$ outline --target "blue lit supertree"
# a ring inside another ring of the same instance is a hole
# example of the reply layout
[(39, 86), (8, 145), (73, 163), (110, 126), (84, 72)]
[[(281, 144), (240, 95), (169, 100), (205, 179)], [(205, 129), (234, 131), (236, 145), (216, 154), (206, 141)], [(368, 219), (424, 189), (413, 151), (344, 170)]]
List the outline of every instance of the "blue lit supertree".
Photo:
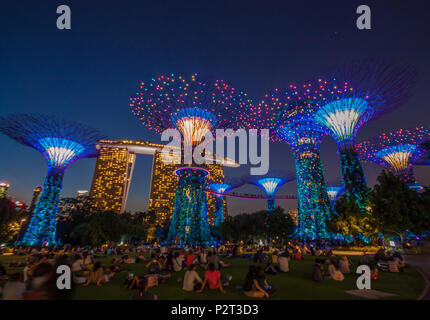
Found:
[(224, 194), (236, 188), (240, 187), (244, 183), (239, 179), (231, 177), (226, 177), (223, 183), (212, 183), (208, 185), (209, 189), (214, 193), (215, 199), (215, 209), (214, 222), (212, 228), (212, 236), (217, 244), (222, 240), (221, 233), (221, 229), (224, 218), (224, 201), (225, 199)]
[(313, 105), (318, 101), (310, 92), (315, 90), (309, 82), (297, 87), (292, 85), (285, 89), (275, 91), (266, 97), (265, 104), (279, 110), (275, 119), (276, 123), (275, 133), (284, 141), (288, 143), (294, 151), (297, 179), (298, 207), (298, 223), (297, 236), (303, 239), (328, 238), (328, 233), (326, 225), (326, 220), (331, 217), (332, 209), (326, 190), (326, 186), (320, 154), (320, 143), (328, 131), (314, 120)]
[(369, 59), (351, 64), (336, 71), (333, 76), (329, 76), (325, 79), (319, 79), (314, 85), (319, 87), (314, 94), (319, 96), (319, 103), (315, 105), (315, 120), (321, 125), (327, 128), (338, 145), (341, 165), (341, 174), (345, 188), (345, 192), (348, 197), (353, 197), (362, 210), (366, 210), (368, 194), (368, 190), (362, 166), (355, 147), (355, 139), (358, 131), (364, 124), (385, 112), (391, 110), (405, 102), (411, 95), (412, 89), (416, 82), (416, 71), (408, 65), (381, 59)]
[(327, 193), (330, 200), (334, 209), (336, 202), (343, 193), (345, 189), (343, 185), (328, 185), (327, 188)]
[[(182, 143), (184, 147), (195, 146), (202, 142), (208, 132), (213, 132), (218, 128), (225, 128), (236, 129), (242, 127), (243, 120), (247, 110), (252, 103), (247, 94), (237, 90), (229, 84), (222, 80), (202, 79), (195, 74), (188, 77), (171, 74), (165, 74), (152, 79), (146, 83), (142, 82), (136, 95), (131, 98), (130, 106), (133, 112), (146, 127), (159, 133), (167, 129), (177, 128), (182, 134)], [(200, 165), (193, 163), (185, 166), (179, 164), (180, 170), (176, 170), (179, 180), (174, 201), (175, 205), (169, 228), (168, 241), (183, 245), (213, 244), (214, 241), (210, 235), (207, 215), (206, 194), (206, 179), (207, 171), (204, 164)]]
[(372, 139), (362, 142), (356, 146), (361, 159), (367, 161), (371, 161), (390, 170), (405, 181), (412, 189), (420, 189), (420, 186), (416, 183), (413, 172), (413, 167), (416, 161), (421, 158), (426, 151), (422, 143), (430, 139), (430, 127), (421, 126), (413, 129), (402, 129), (382, 134)]
[(42, 192), (35, 208), (25, 235), (22, 240), (23, 244), (28, 245), (57, 244), (56, 233), (56, 220), (63, 177), (66, 169), (69, 165), (79, 159), (97, 156), (96, 143), (105, 137), (96, 131), (78, 123), (66, 121), (51, 117), (37, 114), (10, 114), (0, 118), (0, 131), (11, 138), (23, 144), (36, 149), (43, 154), (48, 164), (48, 172), (42, 187)]
[(296, 232), (297, 237), (304, 239), (327, 238), (328, 234), (325, 222), (332, 210), (327, 194), (322, 165), (319, 154), (319, 149), (322, 138), (327, 134), (327, 129), (316, 122), (313, 118), (313, 105), (320, 100), (309, 92), (317, 90), (309, 82), (301, 86), (291, 85), (283, 89), (276, 89), (271, 93), (265, 95), (263, 100), (252, 108), (248, 115), (248, 125), (252, 128), (269, 128), (271, 141), (283, 141), (289, 143), (295, 154), (295, 159), (297, 182), (298, 204), (298, 226)]
[(275, 194), (279, 188), (284, 184), (294, 180), (295, 179), (294, 174), (287, 172), (271, 172), (263, 176), (257, 177), (247, 177), (243, 179), (244, 182), (256, 185), (263, 190), (266, 195), (267, 199), (267, 210), (269, 213), (274, 211), (276, 209), (275, 198)]

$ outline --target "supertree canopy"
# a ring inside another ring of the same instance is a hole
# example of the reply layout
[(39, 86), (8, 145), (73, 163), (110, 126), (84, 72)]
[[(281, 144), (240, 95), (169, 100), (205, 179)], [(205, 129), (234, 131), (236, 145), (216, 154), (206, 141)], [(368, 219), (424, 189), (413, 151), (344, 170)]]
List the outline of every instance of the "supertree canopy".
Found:
[(362, 166), (355, 147), (355, 139), (359, 128), (372, 119), (400, 105), (408, 99), (416, 82), (416, 73), (410, 66), (381, 59), (370, 59), (354, 63), (335, 72), (334, 76), (330, 76), (325, 79), (319, 79), (315, 85), (320, 87), (313, 94), (319, 95), (319, 103), (315, 105), (315, 120), (321, 125), (327, 128), (330, 134), (338, 144), (340, 156), (342, 178), (348, 196), (354, 197), (361, 209), (365, 210), (368, 191)]
[(344, 192), (344, 186), (343, 186), (337, 185), (339, 186), (327, 186), (327, 193), (331, 202), (334, 203), (338, 200), (339, 196)]
[(224, 179), (224, 183), (212, 183), (208, 185), (209, 189), (214, 192), (215, 198), (215, 212), (214, 221), (212, 229), (212, 236), (217, 244), (222, 240), (221, 233), (221, 228), (224, 218), (224, 194), (236, 188), (240, 187), (244, 183), (239, 179), (231, 177), (227, 177)]
[[(252, 104), (246, 93), (237, 90), (223, 80), (200, 79), (195, 73), (189, 77), (184, 77), (180, 75), (168, 74), (151, 79), (148, 83), (142, 82), (136, 95), (131, 98), (130, 106), (133, 112), (146, 127), (159, 133), (167, 129), (177, 128), (181, 132), (183, 145), (194, 146), (200, 143), (209, 131), (214, 132), (216, 128), (236, 129), (242, 127), (246, 112)], [(175, 206), (169, 229), (168, 241), (187, 245), (210, 244), (214, 241), (205, 230), (209, 229), (207, 217), (206, 196), (206, 179), (207, 171), (203, 168), (193, 164), (193, 167), (185, 167), (176, 172), (179, 178), (175, 200)]]
[(36, 149), (42, 153), (48, 164), (48, 172), (42, 187), (42, 192), (35, 208), (22, 243), (28, 245), (38, 245), (45, 244), (52, 245), (57, 243), (56, 234), (56, 218), (58, 210), (59, 198), (62, 187), (62, 182), (65, 170), (72, 163), (78, 159), (97, 156), (96, 142), (104, 138), (99, 132), (80, 124), (38, 114), (10, 114), (0, 118), (0, 131), (18, 142)]
[(414, 189), (417, 185), (413, 173), (413, 167), (416, 161), (421, 158), (426, 151), (422, 144), (425, 141), (430, 139), (430, 127), (421, 126), (413, 129), (402, 129), (382, 134), (372, 139), (363, 142), (357, 145), (357, 150), (362, 160), (374, 162), (390, 170), (400, 177)]
[(273, 172), (260, 177), (250, 177), (244, 178), (244, 182), (250, 183), (255, 185), (262, 189), (265, 193), (267, 198), (267, 210), (269, 213), (274, 211), (276, 209), (275, 200), (275, 194), (282, 185), (295, 179), (294, 174), (287, 172), (281, 172), (277, 173)]
[(185, 144), (194, 145), (199, 143), (208, 131), (213, 131), (217, 128), (229, 128), (234, 129), (242, 127), (246, 112), (252, 103), (247, 94), (236, 89), (223, 80), (202, 79), (195, 74), (188, 78), (180, 75), (168, 74), (153, 78), (148, 83), (142, 82), (136, 95), (132, 97), (130, 105), (133, 114), (137, 116), (143, 125), (158, 133), (170, 128), (177, 128), (182, 134)]

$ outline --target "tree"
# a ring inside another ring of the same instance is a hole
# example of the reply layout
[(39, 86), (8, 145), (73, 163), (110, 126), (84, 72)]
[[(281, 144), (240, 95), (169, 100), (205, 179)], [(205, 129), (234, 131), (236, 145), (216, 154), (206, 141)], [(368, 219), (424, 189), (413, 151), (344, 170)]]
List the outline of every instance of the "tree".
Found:
[(351, 235), (355, 244), (356, 242), (356, 237), (360, 234), (366, 237), (370, 237), (378, 232), (376, 227), (375, 218), (370, 210), (363, 212), (355, 200), (344, 195), (336, 201), (335, 211), (326, 223), (328, 230), (335, 233), (339, 233), (345, 236)]
[(428, 221), (429, 211), (428, 207), (430, 203), (428, 195), (430, 192), (425, 191), (422, 196), (410, 189), (404, 181), (390, 172), (383, 170), (379, 177), (377, 178), (378, 184), (375, 186), (371, 196), (371, 202), (372, 212), (378, 223), (378, 228), (384, 233), (394, 233), (398, 235), (403, 243), (404, 239), (404, 233), (409, 230), (414, 233), (419, 233), (425, 231), (429, 226)]
[(234, 216), (228, 216), (224, 218), (222, 229), (222, 235), (224, 240), (252, 240), (264, 238), (285, 238), (293, 232), (294, 228), (294, 223), (289, 215), (284, 213), (282, 209), (278, 207), (273, 212), (269, 213), (268, 211), (264, 210), (249, 214), (250, 213), (245, 213)]
[(292, 235), (295, 228), (295, 224), (290, 215), (283, 212), (285, 211), (278, 206), (275, 210), (268, 215), (268, 232), (270, 238), (286, 238)]
[[(0, 198), (0, 242), (11, 242), (15, 240), (17, 235), (20, 230), (20, 220), (28, 217), (28, 213), (26, 207), (17, 208), (14, 202), (8, 197), (3, 197), (5, 198)], [(21, 229), (21, 234), (23, 231)]]

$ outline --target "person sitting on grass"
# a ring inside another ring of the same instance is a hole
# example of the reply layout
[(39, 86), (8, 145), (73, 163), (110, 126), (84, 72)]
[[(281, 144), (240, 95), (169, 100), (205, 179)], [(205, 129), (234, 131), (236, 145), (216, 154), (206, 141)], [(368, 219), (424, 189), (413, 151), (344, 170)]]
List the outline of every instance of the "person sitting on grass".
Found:
[(342, 257), (339, 262), (340, 270), (343, 274), (347, 274), (351, 273), (350, 267), (351, 263), (348, 258), (344, 255)]
[(263, 263), (265, 259), (265, 257), (263, 252), (263, 248), (259, 248), (254, 256), (254, 262), (257, 263)]
[(23, 274), (21, 273), (15, 273), (9, 277), (9, 280), (5, 285), (3, 289), (3, 300), (19, 300), (23, 299), (24, 293), (26, 292), (26, 288), (25, 284), (23, 280)]
[(324, 275), (323, 277), (324, 270), (322, 265), (321, 264), (321, 259), (316, 258), (315, 261), (315, 262), (312, 266), (312, 280), (317, 281), (315, 282), (320, 282), (324, 280)]
[(175, 272), (179, 272), (182, 271), (182, 263), (183, 261), (180, 256), (178, 252), (175, 252), (173, 257), (172, 259), (173, 269)]
[(289, 267), (290, 255), (288, 251), (285, 251), (278, 257), (279, 269), (280, 272), (289, 272)]
[(148, 291), (149, 286), (148, 284), (148, 280), (147, 278), (143, 278), (140, 282), (139, 285), (139, 289), (138, 293), (134, 293), (130, 298), (132, 300), (155, 300), (157, 299), (157, 295), (153, 294)]
[(294, 254), (294, 259), (297, 260), (302, 260), (302, 256), (300, 250), (301, 249), (295, 249)]
[(74, 272), (82, 271), (84, 268), (84, 261), (80, 255), (76, 255), (72, 264), (71, 269)]
[(84, 286), (88, 286), (89, 284), (94, 283), (98, 286), (100, 287), (102, 283), (103, 283), (107, 282), (105, 277), (103, 268), (100, 262), (96, 262), (93, 267), (91, 271), (87, 281), (84, 285)]
[(156, 273), (160, 272), (163, 268), (163, 266), (159, 259), (155, 257), (155, 254), (153, 254), (152, 253), (151, 258), (150, 262), (145, 266), (148, 268), (148, 272), (151, 273)]
[(257, 298), (270, 297), (268, 292), (267, 292), (261, 288), (257, 280), (257, 271), (255, 266), (251, 265), (247, 274), (246, 273), (245, 281), (243, 287), (244, 294), (248, 297)]
[(188, 252), (186, 259), (186, 266), (188, 267), (194, 264), (195, 256), (193, 253), (192, 249), (191, 248)]
[(214, 264), (210, 262), (209, 266), (209, 270), (205, 272), (205, 277), (203, 283), (201, 287), (197, 292), (202, 292), (207, 284), (208, 284), (210, 290), (217, 290), (219, 289), (222, 293), (226, 293), (227, 292), (223, 289), (223, 285), (221, 280), (221, 276), (220, 272), (216, 269)]
[(132, 264), (136, 263), (136, 259), (131, 257), (127, 255), (125, 255), (121, 258), (121, 262), (125, 264)]
[(207, 266), (208, 268), (209, 264), (214, 264), (216, 270), (218, 270), (221, 268), (226, 268), (230, 266), (230, 265), (225, 263), (219, 259), (218, 255), (212, 252), (209, 252), (207, 260), (208, 264)]
[(266, 292), (270, 295), (274, 293), (277, 290), (274, 288), (270, 285), (265, 277), (265, 275), (264, 271), (261, 267), (257, 267), (256, 272), (256, 279), (260, 287)]
[(376, 263), (372, 263), (370, 266), (371, 270), (371, 280), (377, 280), (379, 275), (379, 272), (378, 267)]
[(344, 280), (344, 276), (340, 270), (338, 262), (334, 260), (330, 260), (329, 263), (328, 270), (330, 277), (330, 279), (332, 279), (336, 281), (342, 281)]
[(134, 289), (139, 288), (140, 284), (140, 280), (138, 276), (130, 272), (129, 272), (123, 284), (123, 288), (128, 289)]
[(208, 254), (206, 249), (202, 249), (204, 250), (201, 250), (199, 257), (201, 265), (202, 264), (207, 264), (207, 260)]
[[(196, 291), (200, 289), (203, 281), (202, 280), (198, 274), (196, 270), (196, 265), (192, 264), (185, 273), (183, 283), (183, 290), (186, 291)], [(197, 282), (197, 283), (194, 282), (198, 281)]]

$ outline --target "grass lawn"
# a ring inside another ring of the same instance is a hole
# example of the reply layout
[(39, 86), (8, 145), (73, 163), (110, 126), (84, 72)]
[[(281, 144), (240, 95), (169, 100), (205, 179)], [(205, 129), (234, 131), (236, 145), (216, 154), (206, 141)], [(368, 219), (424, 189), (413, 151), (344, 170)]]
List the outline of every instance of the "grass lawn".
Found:
[[(356, 289), (356, 280), (358, 275), (354, 274), (345, 275), (345, 279), (342, 283), (331, 280), (317, 284), (311, 280), (311, 267), (314, 261), (314, 257), (306, 257), (300, 261), (294, 260), (290, 262), (290, 272), (284, 274), (268, 275), (267, 279), (277, 290), (270, 299), (292, 300), (297, 299), (362, 299), (343, 292)], [(248, 268), (253, 262), (249, 259), (224, 259), (225, 263), (230, 263), (230, 268), (222, 269), (221, 273), (226, 276), (231, 274), (233, 278), (229, 286), (225, 288), (227, 293), (223, 294), (218, 291), (214, 292), (205, 289), (204, 293), (186, 292), (182, 290), (182, 281), (178, 282), (179, 278), (183, 279), (184, 271), (178, 273), (172, 272), (172, 277), (165, 282), (160, 284), (157, 288), (148, 289), (159, 297), (157, 299), (176, 299), (185, 300), (202, 299), (206, 300), (213, 299), (248, 299), (237, 286), (242, 286)], [(425, 281), (415, 269), (409, 268), (403, 273), (386, 273), (380, 272), (378, 280), (371, 282), (372, 289), (399, 295), (388, 299), (417, 299), (424, 289)], [(77, 286), (75, 299), (128, 299), (136, 291), (123, 289), (122, 284), (127, 275), (126, 271), (116, 274), (114, 279), (100, 287), (93, 285), (87, 287)], [(23, 268), (9, 268), (8, 264), (12, 261), (17, 261), (25, 259), (24, 257), (10, 256), (0, 256), (0, 262), (6, 267), (8, 275), (19, 271)], [(146, 274), (145, 262), (127, 265), (121, 265), (122, 269), (126, 269), (138, 275)], [(110, 266), (111, 257), (96, 258), (96, 261), (101, 261), (105, 269)], [(359, 257), (349, 257), (353, 263), (352, 271), (356, 270)], [(198, 267), (199, 274), (203, 278), (205, 269)], [(3, 285), (5, 281), (1, 281), (0, 285)]]

